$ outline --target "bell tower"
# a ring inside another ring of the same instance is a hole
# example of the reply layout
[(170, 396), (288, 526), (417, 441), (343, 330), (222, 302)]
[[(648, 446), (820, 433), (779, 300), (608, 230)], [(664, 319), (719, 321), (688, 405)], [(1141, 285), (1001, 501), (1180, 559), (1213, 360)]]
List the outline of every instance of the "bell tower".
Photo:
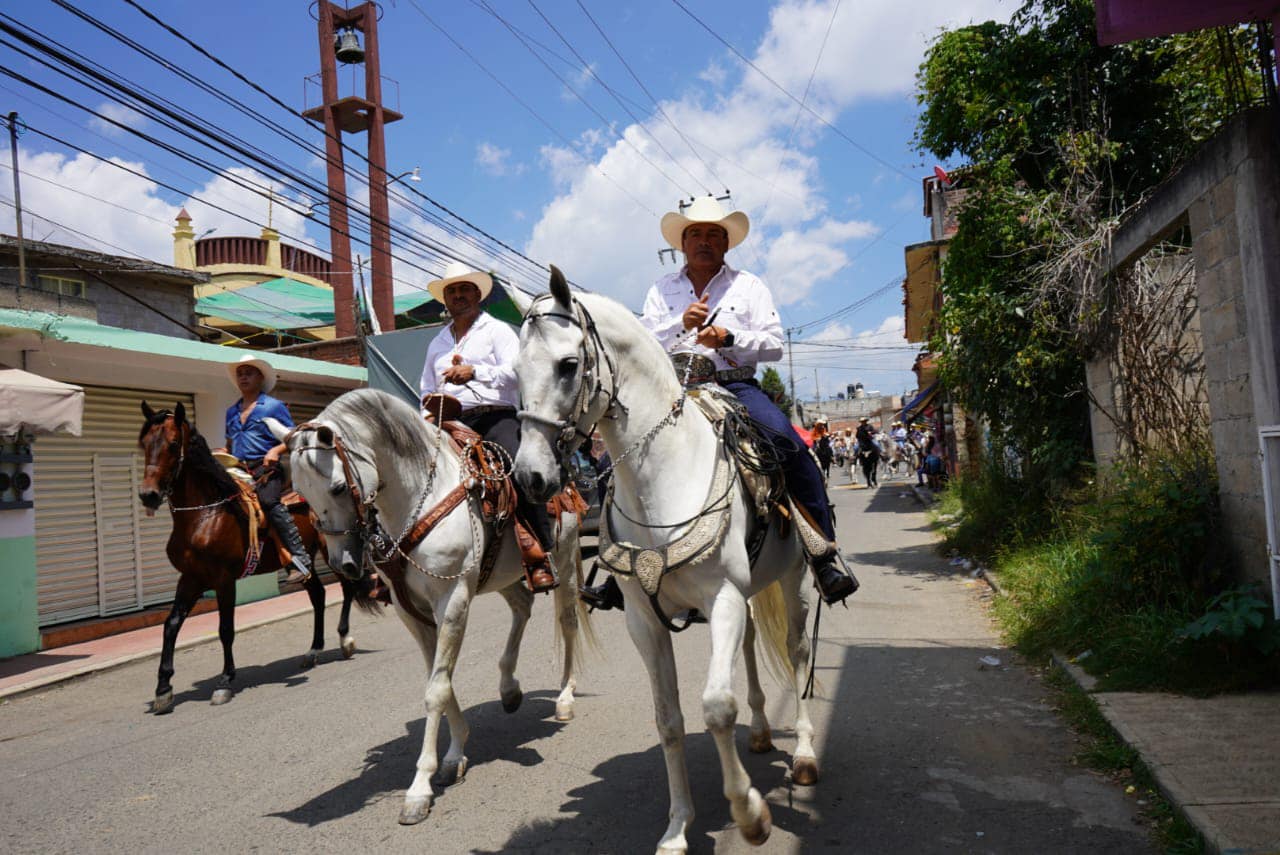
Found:
[[(327, 0), (316, 2), (321, 70), (322, 104), (301, 113), (304, 117), (325, 126), (331, 259), (331, 283), (334, 293), (336, 336), (354, 336), (354, 283), (342, 139), (342, 134), (368, 133), (369, 189), (372, 309), (382, 330), (394, 330), (394, 317), (384, 124), (401, 119), (402, 115), (383, 106), (377, 25), (381, 7), (370, 1), (348, 9)], [(364, 66), (364, 94), (339, 97), (337, 64)]]

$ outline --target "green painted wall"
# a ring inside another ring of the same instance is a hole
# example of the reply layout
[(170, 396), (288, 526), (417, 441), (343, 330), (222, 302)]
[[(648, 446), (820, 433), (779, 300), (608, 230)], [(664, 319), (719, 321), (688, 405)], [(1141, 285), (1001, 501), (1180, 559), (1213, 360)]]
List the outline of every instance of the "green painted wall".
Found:
[(237, 581), (236, 601), (237, 605), (273, 597), (279, 594), (279, 588), (276, 573), (258, 575)]
[(0, 538), (0, 658), (29, 653), (40, 648), (36, 595), (36, 563), (35, 536)]

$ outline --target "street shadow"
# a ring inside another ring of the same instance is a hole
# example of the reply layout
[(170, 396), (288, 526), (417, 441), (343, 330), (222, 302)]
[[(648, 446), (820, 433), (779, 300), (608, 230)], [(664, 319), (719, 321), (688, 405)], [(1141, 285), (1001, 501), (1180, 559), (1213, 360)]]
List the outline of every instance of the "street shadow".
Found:
[[(405, 735), (367, 749), (363, 770), (357, 776), (317, 795), (294, 809), (269, 815), (311, 827), (351, 815), (390, 794), (400, 797), (413, 781), (424, 734), (424, 717), (417, 717), (405, 723)], [(553, 720), (556, 692), (547, 690), (527, 693), (519, 710), (512, 714), (506, 713), (497, 699), (462, 711), (472, 731), (465, 747), (470, 769), (498, 759), (532, 767), (543, 762), (542, 754), (528, 745), (551, 736), (566, 725)], [(447, 721), (442, 721), (437, 748), (442, 758), (450, 738)], [(446, 798), (449, 789), (432, 782), (437, 799)]]
[(39, 652), (23, 655), (0, 661), (0, 678), (7, 678), (63, 663), (89, 658), (90, 654), (58, 654)]
[(864, 513), (918, 514), (922, 510), (909, 488), (901, 484), (883, 484), (879, 487), (875, 488), (870, 501), (864, 509)]
[(951, 566), (947, 560), (939, 554), (933, 543), (900, 547), (895, 549), (867, 552), (850, 551), (846, 553), (847, 559), (861, 566), (883, 568), (898, 576), (912, 576), (930, 579), (954, 578), (965, 574), (960, 568)]
[[(540, 853), (591, 852), (640, 852), (654, 849), (667, 826), (669, 805), (665, 763), (659, 745), (646, 750), (617, 756), (598, 764), (592, 771), (596, 781), (569, 791), (560, 812), (569, 815), (527, 823), (518, 828), (502, 846), (494, 850), (472, 850), (480, 855), (495, 855), (514, 851)], [(685, 749), (696, 818), (686, 833), (690, 853), (713, 853), (717, 845), (713, 834), (732, 824), (728, 803), (723, 797), (719, 759), (712, 736), (704, 732), (686, 735)], [(735, 728), (735, 742), (752, 783), (763, 795), (784, 784), (790, 755), (778, 750), (756, 755), (746, 751), (749, 728), (742, 723)], [(800, 835), (813, 823), (808, 814), (792, 806), (789, 798), (774, 793), (767, 797), (775, 828)], [(774, 729), (774, 737), (785, 737), (786, 730)]]
[[(303, 663), (303, 651), (266, 664), (242, 665), (237, 662), (234, 692), (239, 695), (249, 690), (272, 685), (292, 687), (305, 683), (313, 668), (304, 668)], [(174, 694), (174, 712), (185, 702), (194, 701), (207, 703), (219, 685), (221, 674), (220, 669), (218, 673), (193, 681), (190, 687)], [(316, 668), (328, 667), (345, 661), (337, 647), (322, 650), (317, 658)], [(382, 650), (358, 647), (352, 658), (379, 654)], [(175, 658), (175, 670), (182, 661)], [(175, 681), (182, 672), (176, 669)]]
[(947, 852), (1129, 853), (1154, 851), (1138, 807), (1115, 783), (1075, 765), (1076, 738), (1057, 715), (1044, 685), (1018, 663), (1012, 652), (973, 642), (932, 638), (892, 645), (823, 645), (823, 690), (816, 702), (833, 710), (828, 724), (817, 733), (823, 776), (806, 808), (822, 818), (805, 838), (802, 850), (850, 853)]

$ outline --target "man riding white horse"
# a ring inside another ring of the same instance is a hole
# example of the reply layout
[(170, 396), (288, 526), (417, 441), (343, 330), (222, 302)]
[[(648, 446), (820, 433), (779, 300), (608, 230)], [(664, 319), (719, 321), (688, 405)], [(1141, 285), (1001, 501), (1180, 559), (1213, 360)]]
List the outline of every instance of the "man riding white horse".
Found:
[[(424, 403), (430, 395), (445, 394), (457, 399), (463, 411), (457, 419), (489, 441), (501, 446), (514, 460), (519, 444), (520, 424), (516, 416), (518, 393), (514, 367), (520, 345), (516, 334), (508, 325), (481, 311), (482, 302), (492, 289), (492, 276), (455, 261), (447, 265), (444, 278), (428, 283), (428, 290), (448, 311), (452, 321), (430, 343), (419, 385)], [(552, 590), (558, 584), (548, 559), (554, 545), (548, 515), (544, 503), (528, 501), (518, 487), (517, 517), (537, 539), (534, 543), (518, 525), (516, 535), (521, 549), (528, 587), (535, 593)], [(424, 406), (426, 416), (433, 416), (430, 406)]]
[[(648, 292), (641, 321), (668, 351), (690, 350), (713, 359), (717, 369), (717, 381), (744, 405), (752, 419), (759, 423), (781, 458), (787, 488), (797, 505), (830, 542), (836, 541), (832, 515), (822, 475), (791, 423), (760, 387), (754, 376), (758, 363), (776, 361), (782, 357), (782, 328), (769, 290), (756, 275), (729, 267), (723, 257), (746, 237), (750, 222), (742, 211), (726, 214), (717, 200), (710, 196), (698, 199), (682, 213), (669, 212), (661, 220), (661, 232), (671, 247), (683, 251), (687, 263), (681, 270), (659, 279)], [(857, 590), (856, 580), (838, 566), (835, 549), (812, 565), (821, 595), (829, 605), (841, 601)], [(605, 608), (616, 600), (606, 588), (615, 584), (611, 577), (601, 589), (588, 589), (583, 599)]]

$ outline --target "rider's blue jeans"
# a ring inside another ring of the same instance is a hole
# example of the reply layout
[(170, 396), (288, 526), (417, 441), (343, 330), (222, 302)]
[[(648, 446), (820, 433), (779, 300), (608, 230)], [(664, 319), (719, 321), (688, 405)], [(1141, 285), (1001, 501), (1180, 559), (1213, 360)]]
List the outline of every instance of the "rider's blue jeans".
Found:
[(803, 441), (795, 432), (787, 418), (754, 381), (729, 382), (724, 386), (743, 403), (751, 417), (792, 442), (775, 442), (775, 446), (782, 455), (786, 486), (794, 500), (800, 503), (831, 541), (836, 540), (830, 505), (822, 477), (817, 465), (807, 450)]

